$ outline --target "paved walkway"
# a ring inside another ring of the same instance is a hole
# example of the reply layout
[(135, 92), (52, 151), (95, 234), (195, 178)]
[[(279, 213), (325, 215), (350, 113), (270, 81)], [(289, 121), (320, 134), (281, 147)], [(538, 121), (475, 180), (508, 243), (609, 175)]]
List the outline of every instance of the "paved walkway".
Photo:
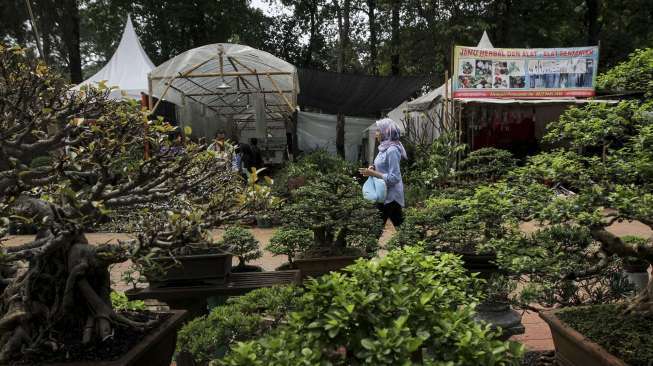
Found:
[[(549, 328), (535, 312), (525, 312), (522, 319), (525, 329), (525, 334), (510, 338), (525, 344), (528, 350), (550, 350), (554, 349)], [(273, 270), (286, 261), (285, 256), (274, 256), (265, 250), (268, 244), (274, 229), (266, 229), (252, 228), (252, 232), (259, 241), (263, 250), (263, 257), (251, 263), (262, 267), (266, 270)], [(635, 235), (643, 237), (650, 237), (653, 233), (649, 227), (637, 222), (622, 222), (614, 225), (608, 229), (618, 235)], [(113, 288), (118, 291), (124, 291), (131, 287), (120, 278), (125, 270), (129, 268), (131, 262), (125, 262), (112, 267), (111, 273)], [(96, 244), (128, 239), (130, 235), (117, 233), (92, 233), (87, 235), (89, 242)], [(379, 242), (383, 247), (395, 232), (389, 221)], [(13, 236), (4, 245), (18, 245), (30, 241), (33, 236)], [(212, 230), (212, 234), (216, 240), (221, 237), (223, 230)], [(534, 225), (524, 224), (521, 229), (527, 232), (534, 229)], [(383, 250), (378, 254), (385, 255), (385, 251)]]

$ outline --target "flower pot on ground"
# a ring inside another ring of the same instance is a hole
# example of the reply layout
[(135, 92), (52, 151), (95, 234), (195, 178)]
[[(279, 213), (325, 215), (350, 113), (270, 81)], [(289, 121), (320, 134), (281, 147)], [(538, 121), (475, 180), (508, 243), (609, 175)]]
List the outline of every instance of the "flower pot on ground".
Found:
[(617, 305), (600, 305), (596, 306), (574, 307), (541, 313), (541, 317), (550, 326), (556, 351), (556, 360), (560, 366), (582, 366), (586, 365), (609, 366), (644, 365), (653, 363), (652, 344), (650, 336), (653, 327), (650, 319), (635, 314), (623, 315), (623, 308)]
[(259, 272), (263, 270), (260, 266), (247, 265), (247, 262), (261, 258), (263, 254), (260, 248), (260, 244), (249, 230), (239, 226), (230, 226), (225, 231), (222, 238), (218, 244), (224, 247), (229, 247), (232, 255), (238, 259), (238, 264), (230, 270), (233, 272)]
[[(289, 201), (282, 210), (282, 216), (285, 226), (290, 229), (302, 229), (302, 232), (293, 232), (294, 238), (281, 238), (287, 231), (281, 231), (272, 248), (273, 253), (287, 255), (294, 266), (303, 265), (312, 266), (302, 271), (302, 277), (320, 275), (352, 263), (356, 257), (374, 255), (377, 251), (378, 241), (382, 231), (382, 222), (378, 209), (371, 203), (363, 199), (360, 187), (353, 178), (343, 174), (333, 173), (319, 177), (293, 192)], [(319, 260), (321, 258), (334, 258), (333, 261)], [(308, 231), (312, 232), (312, 240), (308, 240)]]
[(203, 224), (204, 211), (182, 211), (180, 212), (168, 212), (165, 220), (159, 222), (153, 219), (147, 225), (142, 236), (154, 236), (156, 241), (170, 244), (167, 250), (152, 250), (150, 255), (142, 255), (134, 260), (134, 271), (144, 275), (151, 287), (174, 287), (193, 286), (205, 284), (220, 284), (225, 282), (232, 268), (232, 255), (229, 251), (230, 247), (214, 242)]
[(273, 221), (272, 217), (268, 214), (259, 214), (255, 215), (256, 222), (256, 226), (260, 228), (271, 228), (273, 225)]
[[(112, 366), (138, 366), (142, 365), (155, 366), (169, 366), (172, 360), (175, 349), (177, 337), (177, 332), (183, 324), (186, 317), (186, 310), (170, 310), (168, 311), (156, 314), (163, 319), (162, 322), (146, 332), (143, 337), (130, 348), (125, 350), (124, 353), (118, 353), (115, 359), (111, 360), (101, 359), (102, 360), (93, 359), (93, 354), (89, 354), (89, 351), (85, 351), (75, 354), (82, 359), (67, 361), (59, 359), (53, 362), (48, 361), (48, 357), (53, 357), (50, 359), (56, 359), (58, 353), (53, 353), (45, 357), (39, 364), (45, 366), (89, 366), (93, 365)], [(122, 340), (116, 343), (121, 345), (126, 342)], [(64, 355), (60, 356), (65, 359), (68, 355)], [(97, 349), (99, 353), (103, 351)]]

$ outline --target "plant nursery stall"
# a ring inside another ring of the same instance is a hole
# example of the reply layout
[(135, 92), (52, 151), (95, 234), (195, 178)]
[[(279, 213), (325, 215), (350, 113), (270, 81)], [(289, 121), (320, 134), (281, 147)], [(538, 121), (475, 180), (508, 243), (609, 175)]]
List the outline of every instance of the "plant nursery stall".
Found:
[[(299, 86), (296, 67), (266, 52), (242, 45), (223, 43), (207, 45), (189, 50), (165, 62), (152, 70), (148, 77), (148, 95), (173, 103), (176, 107), (177, 119), (181, 127), (191, 127), (193, 138), (213, 138), (217, 132), (224, 132), (227, 137), (243, 142), (249, 142), (250, 138), (257, 138), (265, 160), (269, 163), (281, 163), (287, 144), (286, 132), (292, 122), (292, 116), (296, 109)], [(150, 97), (148, 104), (151, 110), (156, 109), (159, 102)]]

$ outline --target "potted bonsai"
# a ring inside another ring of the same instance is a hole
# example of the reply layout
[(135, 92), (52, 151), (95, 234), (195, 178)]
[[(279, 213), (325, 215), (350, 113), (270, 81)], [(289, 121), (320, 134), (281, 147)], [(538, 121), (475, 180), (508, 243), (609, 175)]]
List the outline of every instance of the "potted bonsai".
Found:
[[(644, 91), (644, 100), (623, 101), (615, 105), (592, 104), (568, 110), (559, 120), (550, 125), (545, 141), (555, 144), (564, 143), (561, 149), (540, 154), (532, 159), (514, 175), (513, 186), (522, 186), (523, 193), (514, 197), (514, 202), (520, 202), (525, 193), (529, 198), (533, 218), (546, 226), (542, 230), (563, 227), (571, 228), (589, 237), (589, 241), (562, 241), (560, 255), (569, 257), (569, 253), (577, 253), (578, 259), (563, 275), (564, 280), (577, 282), (615, 267), (618, 275), (621, 271), (616, 259), (635, 258), (649, 263), (653, 262), (653, 244), (650, 239), (634, 240), (617, 236), (609, 227), (615, 223), (636, 220), (648, 226), (653, 225), (653, 148), (652, 77), (648, 66), (653, 58), (653, 49), (636, 51), (630, 59), (599, 77), (599, 84), (609, 88), (632, 90), (638, 88)], [(643, 365), (653, 363), (653, 357), (649, 351), (653, 309), (653, 282), (649, 280), (645, 288), (635, 296), (624, 301), (605, 301), (599, 305), (570, 307), (542, 313), (552, 332), (558, 361), (565, 365)], [(548, 181), (563, 186), (568, 194), (553, 193), (547, 186)], [(540, 287), (547, 290), (553, 287), (545, 282)], [(594, 286), (589, 289), (605, 289), (611, 286)], [(524, 263), (534, 257), (524, 254)]]
[(313, 232), (307, 229), (295, 229), (287, 227), (283, 227), (276, 230), (270, 240), (270, 242), (266, 249), (274, 255), (285, 255), (289, 262), (276, 269), (280, 270), (287, 269), (296, 269), (293, 260), (300, 254), (312, 246), (314, 242), (313, 236)]
[(268, 228), (272, 227), (272, 213), (281, 205), (281, 200), (274, 195), (272, 188), (273, 180), (267, 176), (263, 177), (263, 183), (261, 183), (260, 173), (267, 168), (256, 169), (252, 167), (250, 172), (248, 172), (247, 182), (247, 186), (241, 197), (242, 203), (246, 205), (250, 211), (254, 212), (256, 223), (259, 228)]
[[(79, 93), (71, 93), (67, 84), (45, 66), (26, 59), (24, 50), (0, 45), (0, 109), (4, 110), (0, 125), (3, 135), (0, 142), (0, 224), (5, 228), (21, 218), (38, 226), (38, 234), (34, 240), (25, 244), (0, 248), (0, 266), (12, 269), (3, 271), (5, 288), (0, 299), (0, 364), (109, 361), (123, 365), (169, 365), (177, 330), (184, 318), (184, 311), (124, 313), (112, 308), (109, 266), (139, 255), (142, 249), (149, 247), (168, 247), (169, 243), (153, 238), (92, 246), (84, 235), (86, 228), (111, 209), (150, 201), (178, 194), (220, 172), (220, 165), (194, 159), (205, 150), (201, 146), (190, 144), (184, 147), (184, 154), (173, 154), (167, 148), (167, 134), (173, 127), (159, 120), (147, 122), (149, 128), (144, 128), (145, 116), (134, 104), (108, 100), (106, 90), (87, 89)], [(33, 168), (28, 165), (33, 156), (51, 156), (53, 164)], [(149, 142), (151, 154), (148, 160), (143, 155), (143, 145)], [(141, 157), (125, 165), (125, 157), (131, 154)]]
[(219, 242), (219, 245), (230, 248), (230, 253), (238, 259), (238, 265), (230, 270), (233, 272), (260, 272), (263, 270), (260, 266), (248, 265), (247, 262), (262, 258), (262, 252), (260, 249), (260, 244), (248, 229), (238, 226), (230, 226), (225, 231), (222, 238)]
[(174, 287), (203, 284), (223, 284), (231, 271), (232, 263), (232, 255), (230, 251), (230, 247), (214, 242), (205, 228), (202, 218), (206, 215), (201, 211), (182, 211), (180, 212), (166, 212), (166, 218), (160, 222), (151, 219), (142, 233), (138, 234), (141, 242), (145, 242), (149, 238), (168, 245), (163, 249), (157, 246), (141, 249), (138, 257), (134, 259), (132, 270), (144, 275), (151, 287)]
[(319, 178), (294, 191), (288, 203), (282, 208), (282, 218), (286, 227), (311, 230), (313, 234), (313, 242), (311, 246), (303, 249), (296, 256), (293, 265), (302, 271), (302, 276), (317, 276), (353, 263), (356, 258), (374, 255), (377, 249), (377, 243), (382, 231), (382, 221), (378, 210), (361, 196), (360, 187), (352, 177), (334, 172)]

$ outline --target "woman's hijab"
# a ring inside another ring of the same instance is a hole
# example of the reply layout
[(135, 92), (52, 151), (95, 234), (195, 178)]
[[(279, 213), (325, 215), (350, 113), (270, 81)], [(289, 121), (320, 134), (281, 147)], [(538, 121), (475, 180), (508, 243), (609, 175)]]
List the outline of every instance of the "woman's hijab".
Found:
[(376, 125), (381, 135), (381, 141), (379, 147), (379, 151), (381, 152), (385, 151), (392, 146), (396, 146), (399, 150), (402, 158), (407, 159), (407, 154), (405, 149), (400, 141), (401, 133), (399, 128), (393, 120), (389, 118), (385, 118), (380, 120), (376, 121)]

